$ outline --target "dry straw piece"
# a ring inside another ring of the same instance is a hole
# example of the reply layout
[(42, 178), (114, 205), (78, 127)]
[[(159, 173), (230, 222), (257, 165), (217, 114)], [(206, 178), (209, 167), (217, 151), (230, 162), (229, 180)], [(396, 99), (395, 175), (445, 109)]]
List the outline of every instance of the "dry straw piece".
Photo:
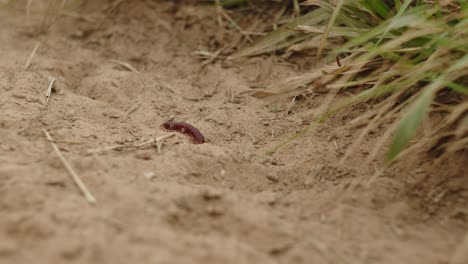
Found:
[(46, 129), (42, 129), (43, 132), (46, 136), (48, 140), (51, 144), (55, 152), (60, 159), (75, 183), (78, 187), (85, 197), (85, 198), (89, 203), (93, 204), (97, 203), (95, 198), (90, 192), (79, 176), (77, 174), (65, 158), (51, 136), (47, 131)]
[(46, 106), (47, 106), (51, 95), (53, 86), (56, 80), (54, 77), (50, 76), (48, 77), (49, 83), (46, 93)]
[(149, 145), (156, 144), (157, 150), (159, 154), (161, 153), (162, 145), (163, 142), (168, 139), (176, 135), (173, 132), (172, 134), (168, 134), (160, 136), (154, 139), (138, 144), (124, 145), (125, 144), (120, 145), (116, 145), (89, 149), (85, 152), (88, 154), (97, 154), (113, 150), (127, 149), (130, 148), (140, 148)]
[(25, 63), (24, 70), (27, 70), (29, 67), (31, 63), (31, 62), (35, 55), (40, 45), (40, 42), (37, 42), (29, 57), (28, 58), (27, 62)]
[(30, 9), (32, 2), (32, 0), (28, 0), (26, 7), (26, 16), (29, 21), (30, 13)]

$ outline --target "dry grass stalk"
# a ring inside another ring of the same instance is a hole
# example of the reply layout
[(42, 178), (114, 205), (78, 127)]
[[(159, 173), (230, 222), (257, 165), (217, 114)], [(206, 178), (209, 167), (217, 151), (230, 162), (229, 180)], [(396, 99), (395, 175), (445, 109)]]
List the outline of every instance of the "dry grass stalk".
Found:
[(217, 16), (217, 22), (219, 26), (222, 26), (223, 22), (222, 24), (222, 14), (221, 16), (222, 8), (222, 4), (220, 0), (215, 0)]
[(32, 0), (28, 0), (27, 4), (26, 5), (26, 17), (29, 22), (30, 13), (30, 9), (32, 2)]
[(59, 140), (55, 139), (51, 142), (59, 143), (72, 144), (84, 144), (84, 142), (77, 141), (63, 140)]
[(65, 16), (73, 18), (81, 19), (88, 22), (95, 23), (99, 23), (96, 17), (91, 15), (86, 15), (78, 13), (77, 13), (70, 11), (60, 11), (59, 15), (64, 16)]
[(90, 192), (79, 176), (77, 174), (65, 158), (51, 136), (47, 131), (46, 129), (42, 129), (43, 132), (46, 136), (48, 140), (51, 144), (55, 152), (60, 159), (63, 164), (75, 183), (78, 187), (85, 197), (85, 198), (89, 203), (93, 204), (97, 203), (95, 198)]
[(40, 45), (40, 42), (37, 42), (35, 46), (27, 60), (24, 67), (24, 70), (27, 70), (29, 67)]
[(317, 53), (317, 63), (319, 63), (324, 49), (327, 42), (327, 39), (331, 28), (335, 22), (336, 19), (344, 3), (344, 0), (339, 0), (335, 8), (334, 9), (332, 14), (328, 22), (321, 40)]
[(210, 54), (210, 58), (202, 63), (202, 67), (204, 67), (209, 64), (210, 64), (219, 57), (222, 52), (229, 46), (227, 45), (226, 45), (220, 49), (212, 54)]
[(47, 106), (51, 95), (53, 86), (56, 80), (54, 77), (50, 76), (48, 77), (49, 83), (46, 93), (46, 106)]
[(295, 105), (296, 100), (296, 96), (293, 96), (293, 97), (287, 106), (285, 113), (285, 117), (286, 116), (290, 113), (292, 109)]
[(165, 140), (174, 136), (176, 135), (174, 134), (168, 134), (166, 135), (161, 136), (157, 138), (156, 139), (156, 144), (159, 155), (160, 154), (162, 149), (162, 144)]
[(343, 164), (345, 160), (349, 158), (351, 154), (355, 153), (361, 144), (364, 138), (369, 132), (380, 124), (382, 120), (386, 113), (390, 111), (388, 115), (392, 116), (395, 112), (401, 110), (399, 107), (393, 110), (389, 110), (394, 103), (396, 99), (402, 95), (405, 91), (392, 95), (389, 99), (385, 101), (385, 104), (381, 106), (376, 115), (371, 119), (367, 125), (361, 132), (357, 139), (353, 141), (353, 143), (348, 149), (343, 157), (338, 163)]
[(129, 144), (125, 145), (125, 144), (109, 146), (97, 148), (90, 149), (85, 152), (88, 154), (97, 154), (107, 152), (113, 150), (123, 149), (128, 148), (141, 148), (148, 145), (152, 145), (155, 144), (159, 153), (161, 153), (162, 145), (163, 142), (169, 138), (170, 138), (176, 135), (173, 132), (172, 134), (168, 134), (160, 136), (154, 139), (137, 144)]
[(394, 122), (386, 131), (379, 139), (374, 145), (374, 148), (366, 160), (365, 163), (369, 164), (370, 163), (376, 158), (380, 151), (394, 133), (398, 126), (398, 122)]

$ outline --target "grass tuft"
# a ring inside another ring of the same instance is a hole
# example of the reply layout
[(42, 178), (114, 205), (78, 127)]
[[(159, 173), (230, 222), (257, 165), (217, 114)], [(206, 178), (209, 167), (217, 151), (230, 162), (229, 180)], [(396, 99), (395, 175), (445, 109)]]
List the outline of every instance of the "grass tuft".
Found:
[[(468, 131), (467, 122), (460, 121), (466, 113), (459, 109), (466, 108), (468, 89), (468, 4), (464, 1), (410, 1), (358, 0), (312, 1), (304, 1), (303, 5), (316, 6), (313, 10), (261, 38), (231, 56), (234, 59), (275, 51), (300, 52), (301, 49), (288, 47), (301, 47), (301, 43), (307, 43), (307, 47), (316, 49), (317, 58), (322, 62), (307, 74), (286, 80), (263, 93), (265, 94), (290, 96), (304, 91), (304, 85), (310, 84), (307, 89), (313, 91), (316, 86), (325, 87), (329, 92), (328, 98), (316, 114), (320, 117), (308, 127), (273, 148), (268, 154), (273, 153), (290, 142), (304, 135), (319, 123), (344, 107), (378, 98), (388, 98), (393, 106), (388, 109), (396, 128), (386, 156), (386, 163), (391, 164), (418, 133), (419, 128), (430, 112), (448, 109), (452, 112), (462, 112), (456, 122), (440, 122), (446, 127), (439, 127), (437, 131)], [(444, 104), (438, 103), (439, 94), (451, 90), (456, 98), (461, 98), (458, 103)], [(446, 149), (467, 149), (466, 145), (462, 148), (460, 144), (466, 143), (467, 132), (463, 132), (461, 136), (456, 137), (456, 147), (447, 146)], [(351, 92), (352, 96), (331, 107), (337, 99), (336, 94), (346, 94)], [(332, 65), (339, 56), (343, 65), (322, 71), (324, 65)], [(389, 118), (384, 112), (373, 124), (384, 124)], [(400, 111), (391, 111), (401, 105)], [(334, 44), (327, 45), (332, 38)], [(389, 94), (400, 94), (396, 98)]]

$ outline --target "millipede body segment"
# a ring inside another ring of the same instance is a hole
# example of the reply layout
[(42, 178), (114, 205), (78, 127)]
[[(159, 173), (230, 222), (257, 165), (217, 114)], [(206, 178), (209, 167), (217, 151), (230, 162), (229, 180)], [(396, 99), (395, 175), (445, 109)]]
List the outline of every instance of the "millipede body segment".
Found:
[(161, 125), (161, 128), (166, 130), (169, 131), (173, 131), (182, 133), (189, 136), (194, 144), (201, 144), (205, 142), (205, 139), (203, 135), (198, 129), (193, 126), (189, 124), (184, 122), (168, 121)]

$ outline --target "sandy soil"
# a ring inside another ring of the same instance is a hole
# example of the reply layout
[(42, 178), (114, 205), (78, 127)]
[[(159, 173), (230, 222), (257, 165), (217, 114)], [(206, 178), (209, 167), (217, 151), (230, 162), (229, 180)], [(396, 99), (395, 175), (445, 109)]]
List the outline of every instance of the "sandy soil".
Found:
[[(171, 1), (92, 1), (78, 5), (72, 2), (59, 17), (45, 1), (33, 1), (27, 17), (23, 0), (0, 10), (0, 263), (367, 263), (467, 263), (468, 182), (465, 154), (437, 159), (422, 152), (412, 154), (380, 175), (374, 172), (380, 168), (385, 149), (381, 149), (374, 160), (368, 160), (385, 128), (369, 133), (360, 147), (344, 162), (342, 157), (359, 134), (359, 130), (344, 125), (367, 109), (367, 105), (358, 105), (339, 114), (271, 156), (264, 153), (306, 126), (323, 99), (322, 92), (303, 98), (286, 114), (288, 101), (256, 99), (243, 92), (303, 73), (308, 68), (291, 66), (275, 56), (258, 57), (238, 62), (215, 60), (205, 64), (194, 52), (219, 50), (226, 39), (239, 42), (241, 37), (233, 30), (228, 34), (219, 30), (215, 10), (205, 6), (175, 3)], [(160, 153), (152, 146), (106, 150), (102, 148), (118, 145), (136, 145), (166, 134), (159, 126), (171, 117), (194, 125), (206, 136), (208, 143), (196, 145), (180, 134), (165, 140)], [(88, 204), (71, 178), (41, 129), (50, 132), (63, 154), (97, 200), (95, 205)], [(48, 104), (45, 97), (49, 75), (57, 79)], [(26, 71), (24, 66), (37, 42), (41, 44)], [(140, 72), (140, 76), (122, 63), (128, 63)]]

